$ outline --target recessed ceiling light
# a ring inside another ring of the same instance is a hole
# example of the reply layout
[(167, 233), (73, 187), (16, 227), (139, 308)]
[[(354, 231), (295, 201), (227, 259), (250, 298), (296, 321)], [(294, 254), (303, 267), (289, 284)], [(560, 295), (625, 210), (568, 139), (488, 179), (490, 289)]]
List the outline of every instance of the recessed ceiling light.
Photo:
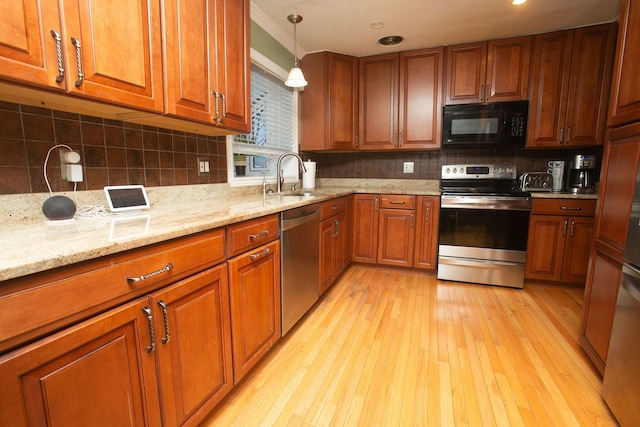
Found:
[(384, 25), (384, 23), (380, 21), (375, 21), (370, 24), (370, 27), (373, 29), (381, 29)]
[(402, 36), (387, 36), (378, 40), (378, 44), (382, 46), (395, 46), (403, 42), (403, 40), (404, 40)]
[(512, 4), (515, 5), (520, 5), (524, 4), (527, 0), (512, 0)]

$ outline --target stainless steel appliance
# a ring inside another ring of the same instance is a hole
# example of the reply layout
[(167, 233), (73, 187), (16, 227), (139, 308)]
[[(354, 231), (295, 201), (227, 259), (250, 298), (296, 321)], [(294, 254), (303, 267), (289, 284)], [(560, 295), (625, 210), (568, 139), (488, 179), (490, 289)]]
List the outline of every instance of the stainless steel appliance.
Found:
[(443, 123), (442, 142), (443, 148), (452, 147), (499, 146), (512, 145), (523, 146), (526, 141), (526, 135), (528, 112), (528, 101), (513, 101), (482, 104), (448, 105), (443, 107)]
[(552, 192), (552, 186), (553, 180), (551, 174), (546, 172), (526, 172), (521, 175), (518, 182), (519, 188), (524, 191), (533, 192)]
[(593, 155), (575, 155), (571, 159), (567, 176), (566, 186), (568, 191), (574, 194), (591, 193), (595, 193), (595, 184), (597, 168), (597, 156)]
[(439, 231), (438, 279), (460, 281), (520, 288), (524, 287), (524, 276), (529, 218), (531, 207), (530, 193), (517, 189), (516, 170), (514, 165), (491, 164), (473, 165), (442, 165), (441, 180), (441, 209)]
[(640, 418), (640, 407), (638, 400), (640, 393), (640, 254), (640, 170), (636, 179), (635, 191), (626, 242), (625, 257), (618, 297), (613, 323), (603, 382), (602, 394), (609, 407), (622, 427), (638, 425)]
[(319, 209), (314, 206), (307, 206), (282, 212), (281, 221), (282, 236), (281, 241), (282, 248), (281, 253), (281, 321), (282, 337), (286, 334), (319, 298)]

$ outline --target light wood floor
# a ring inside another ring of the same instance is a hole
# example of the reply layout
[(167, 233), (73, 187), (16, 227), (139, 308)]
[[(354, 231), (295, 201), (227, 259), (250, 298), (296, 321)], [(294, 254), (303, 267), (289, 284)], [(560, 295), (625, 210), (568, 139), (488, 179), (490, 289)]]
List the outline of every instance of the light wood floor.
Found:
[(523, 290), (439, 281), (431, 274), (397, 269), (352, 265), (304, 319), (234, 391), (202, 425), (207, 426), (423, 426), (520, 426), (617, 426), (600, 395), (601, 379), (579, 347), (577, 340), (583, 289), (527, 284)]

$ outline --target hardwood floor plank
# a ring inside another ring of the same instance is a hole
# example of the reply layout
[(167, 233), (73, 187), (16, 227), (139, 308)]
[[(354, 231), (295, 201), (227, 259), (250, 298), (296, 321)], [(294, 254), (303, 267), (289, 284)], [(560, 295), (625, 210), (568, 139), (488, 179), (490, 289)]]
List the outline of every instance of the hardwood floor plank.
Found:
[(216, 426), (475, 426), (587, 426), (617, 426), (599, 394), (602, 380), (581, 349), (577, 339), (581, 311), (582, 289), (528, 283), (523, 290), (441, 281), (425, 272), (375, 266), (352, 265), (311, 311), (231, 393), (201, 425), (205, 427)]

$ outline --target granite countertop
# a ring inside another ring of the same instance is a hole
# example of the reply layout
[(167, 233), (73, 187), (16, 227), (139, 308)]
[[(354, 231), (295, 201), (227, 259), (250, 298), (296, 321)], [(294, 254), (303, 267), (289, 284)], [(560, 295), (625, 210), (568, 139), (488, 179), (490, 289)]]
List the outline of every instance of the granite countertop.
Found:
[[(437, 180), (398, 180), (332, 179), (318, 181), (318, 186), (312, 196), (278, 195), (273, 194), (263, 197), (261, 186), (255, 187), (232, 188), (227, 184), (219, 184), (147, 188), (152, 207), (148, 210), (116, 215), (47, 223), (41, 211), (41, 207), (48, 194), (34, 194), (10, 196), (0, 196), (0, 216), (4, 219), (0, 225), (0, 243), (2, 250), (2, 259), (0, 263), (0, 281), (7, 280), (176, 238), (224, 226), (230, 224), (354, 193), (381, 193), (431, 195), (439, 195), (439, 184)], [(79, 206), (105, 204), (103, 191), (78, 192), (75, 197)], [(74, 198), (74, 194), (66, 194), (69, 198)]]

